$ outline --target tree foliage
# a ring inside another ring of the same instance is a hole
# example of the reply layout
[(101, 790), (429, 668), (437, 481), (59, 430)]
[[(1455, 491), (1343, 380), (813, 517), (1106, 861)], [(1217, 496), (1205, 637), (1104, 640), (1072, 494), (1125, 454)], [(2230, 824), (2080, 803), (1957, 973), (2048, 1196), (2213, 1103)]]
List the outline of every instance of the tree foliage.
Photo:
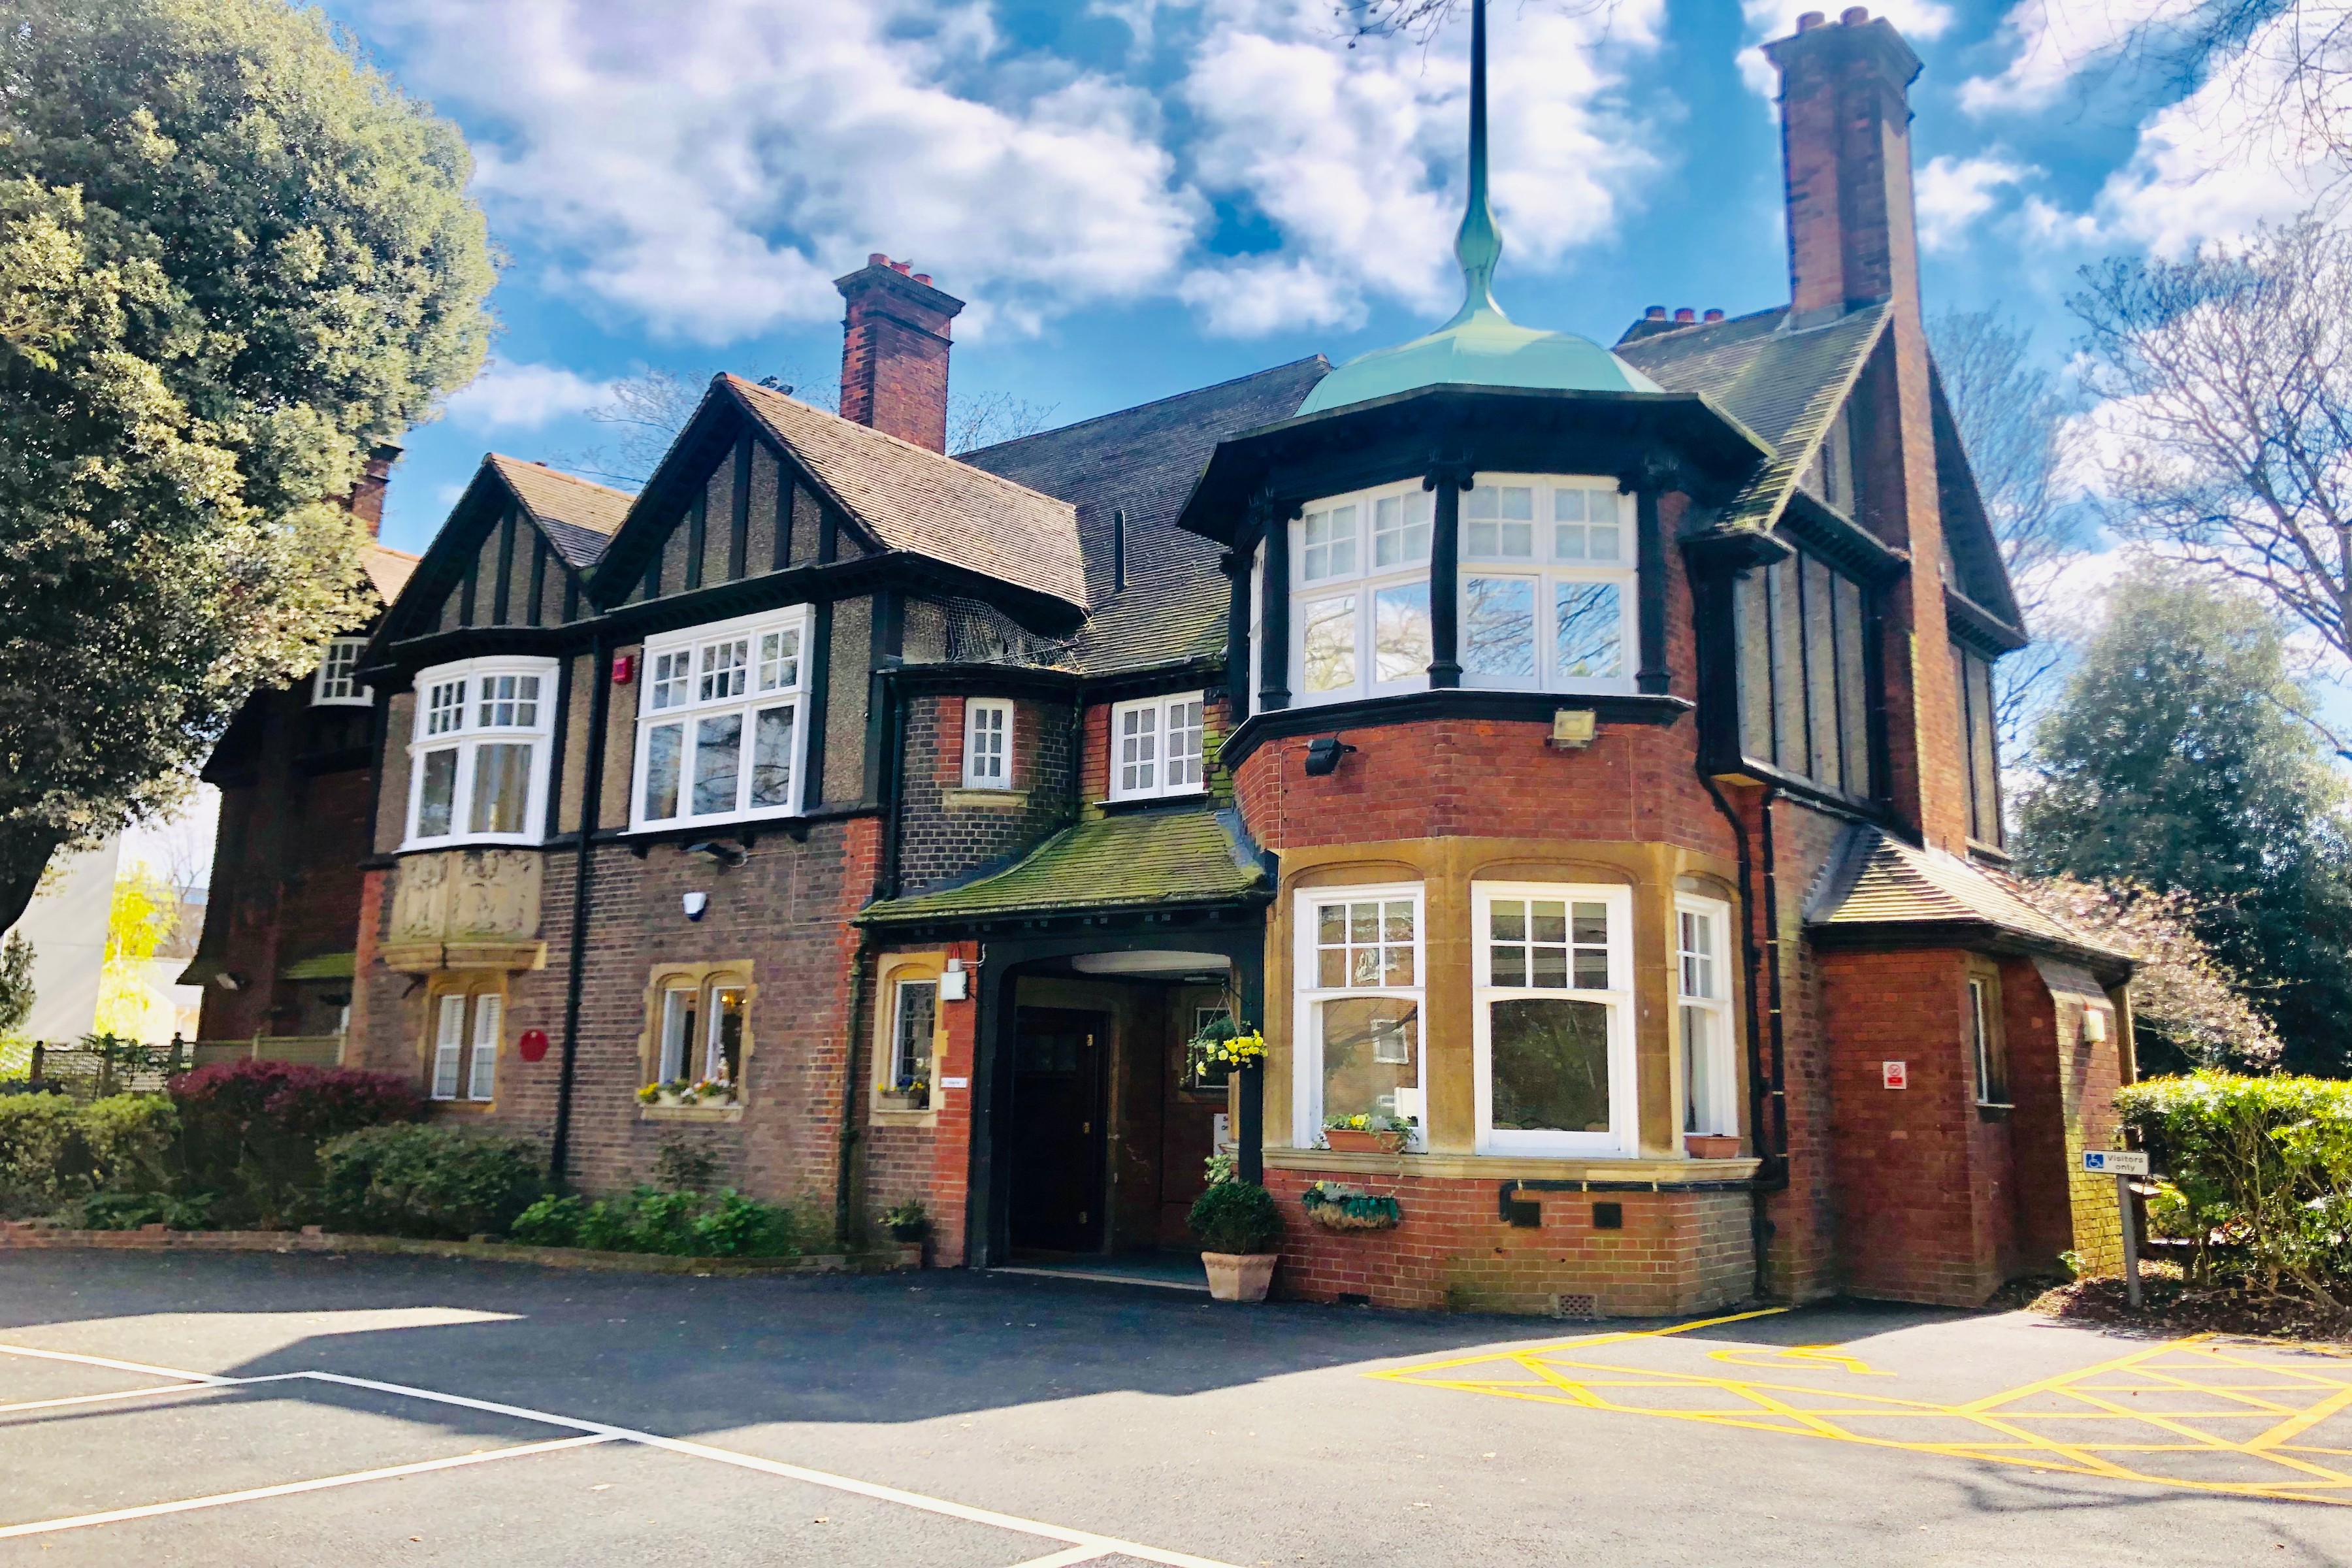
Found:
[(362, 531), (341, 508), (371, 447), (396, 437), (479, 368), (493, 273), (482, 214), (463, 195), (470, 162), (459, 135), (341, 48), (322, 17), (269, 0), (14, 0), (0, 35), (0, 924), (18, 915), (51, 851), (168, 807), (248, 691), (305, 669), (326, 637), (359, 618)]
[(2216, 957), (2196, 931), (2199, 910), (2185, 893), (2158, 891), (2132, 882), (2088, 882), (2060, 875), (2031, 883), (2034, 901), (2076, 931), (2139, 961), (2132, 977), (2131, 1004), (2138, 1068), (2144, 1075), (2210, 1068), (2256, 1071), (2276, 1067), (2284, 1047), (2268, 1018), (2252, 1005), (2243, 982)]
[(2144, 886), (2182, 894), (2194, 932), (2226, 970), (2242, 978), (2284, 1041), (2284, 1064), (2297, 1071), (2344, 1073), (2352, 1014), (2352, 849), (2347, 849), (2344, 787), (2299, 714), (2308, 697), (2288, 675), (2279, 618), (2252, 595), (2141, 562), (2111, 589), (2108, 617), (2038, 732), (2036, 772), (2021, 798), (2018, 852), (2030, 873)]
[(2105, 404), (2098, 419), (2110, 523), (2120, 534), (2182, 562), (2233, 577), (2314, 631), (2337, 655), (2352, 659), (2352, 237), (2307, 219), (2234, 245), (2209, 245), (2183, 259), (2117, 258), (2086, 271), (2087, 289), (2070, 303), (2087, 327), (2085, 384)]
[(37, 998), (33, 974), (35, 948), (21, 931), (10, 931), (0, 948), (0, 1040), (20, 1030), (29, 1017)]

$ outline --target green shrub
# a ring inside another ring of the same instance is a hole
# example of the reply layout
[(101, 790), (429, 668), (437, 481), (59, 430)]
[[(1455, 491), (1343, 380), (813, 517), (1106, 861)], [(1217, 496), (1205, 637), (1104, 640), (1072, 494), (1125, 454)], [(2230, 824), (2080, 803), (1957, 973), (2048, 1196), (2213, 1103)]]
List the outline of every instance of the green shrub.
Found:
[(50, 1213), (101, 1190), (147, 1191), (163, 1186), (169, 1179), (167, 1163), (178, 1129), (172, 1103), (153, 1096), (117, 1096), (85, 1103), (56, 1094), (0, 1095), (0, 1213), (21, 1215)]
[(433, 1125), (404, 1124), (367, 1128), (332, 1140), (320, 1148), (320, 1210), (329, 1223), (341, 1228), (381, 1234), (451, 1238), (505, 1231), (544, 1192), (541, 1152), (530, 1140), (498, 1136)]
[(2352, 1082), (2296, 1077), (2246, 1078), (2210, 1071), (2127, 1085), (2117, 1096), (2119, 1112), (2179, 1195), (2165, 1201), (2164, 1222), (2192, 1239), (2191, 1277), (2202, 1280), (2231, 1274), (2271, 1294), (2296, 1293), (2336, 1306), (2352, 1299)]
[(177, 1230), (205, 1229), (209, 1226), (212, 1194), (184, 1197), (158, 1192), (142, 1193), (98, 1193), (81, 1201), (78, 1223), (86, 1229), (132, 1230), (152, 1224), (162, 1224)]
[(1204, 1191), (1192, 1208), (1187, 1223), (1206, 1251), (1231, 1254), (1262, 1254), (1275, 1250), (1283, 1233), (1282, 1217), (1272, 1195), (1264, 1186), (1236, 1179), (1214, 1184)]
[(172, 1079), (170, 1090), (184, 1128), (181, 1147), (188, 1179), (194, 1186), (220, 1193), (220, 1218), (230, 1223), (281, 1224), (312, 1210), (320, 1179), (320, 1146), (340, 1135), (377, 1125), (414, 1121), (425, 1104), (415, 1087), (393, 1075), (260, 1059), (245, 1059), (196, 1069)]
[(513, 1240), (528, 1244), (687, 1257), (793, 1257), (801, 1254), (802, 1224), (791, 1208), (760, 1202), (727, 1189), (709, 1194), (642, 1186), (614, 1197), (591, 1201), (577, 1196), (544, 1197), (516, 1217), (507, 1232)]

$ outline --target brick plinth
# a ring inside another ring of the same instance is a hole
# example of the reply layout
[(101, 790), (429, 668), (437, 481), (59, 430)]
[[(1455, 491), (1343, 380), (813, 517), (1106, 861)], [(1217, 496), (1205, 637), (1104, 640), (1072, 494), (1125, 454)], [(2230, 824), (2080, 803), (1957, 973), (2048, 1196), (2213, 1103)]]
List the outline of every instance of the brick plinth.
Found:
[[(1317, 1173), (1270, 1167), (1265, 1179), (1284, 1213), (1286, 1226), (1275, 1290), (1286, 1298), (1323, 1301), (1357, 1298), (1384, 1307), (1495, 1311), (1537, 1315), (1664, 1316), (1712, 1310), (1749, 1299), (1754, 1282), (1750, 1197), (1745, 1190), (1526, 1194), (1543, 1209), (1539, 1227), (1514, 1227), (1499, 1217), (1497, 1180), (1414, 1176), (1350, 1179), (1350, 1184), (1399, 1199), (1403, 1219), (1392, 1231), (1332, 1232), (1307, 1220), (1300, 1196)], [(1595, 1228), (1595, 1204), (1619, 1205), (1622, 1228)]]

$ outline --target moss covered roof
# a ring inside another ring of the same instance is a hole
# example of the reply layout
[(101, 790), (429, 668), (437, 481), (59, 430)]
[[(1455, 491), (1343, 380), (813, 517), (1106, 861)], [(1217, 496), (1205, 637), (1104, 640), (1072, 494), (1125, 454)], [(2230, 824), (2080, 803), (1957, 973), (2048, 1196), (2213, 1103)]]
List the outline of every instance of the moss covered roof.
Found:
[(1266, 876), (1218, 811), (1201, 809), (1145, 811), (1085, 821), (1063, 829), (1011, 867), (957, 887), (877, 902), (857, 917), (865, 922), (882, 923), (1211, 902), (1236, 898), (1264, 887)]

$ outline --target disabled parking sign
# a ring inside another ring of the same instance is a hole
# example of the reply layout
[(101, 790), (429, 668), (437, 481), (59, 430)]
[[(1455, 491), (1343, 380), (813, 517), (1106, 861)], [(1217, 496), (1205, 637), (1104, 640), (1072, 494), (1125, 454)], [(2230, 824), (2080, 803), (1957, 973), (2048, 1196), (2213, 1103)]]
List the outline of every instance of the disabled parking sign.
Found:
[(2085, 1173), (2124, 1176), (2146, 1176), (2151, 1173), (2150, 1154), (2145, 1151), (2086, 1151), (2083, 1154), (2083, 1169)]

